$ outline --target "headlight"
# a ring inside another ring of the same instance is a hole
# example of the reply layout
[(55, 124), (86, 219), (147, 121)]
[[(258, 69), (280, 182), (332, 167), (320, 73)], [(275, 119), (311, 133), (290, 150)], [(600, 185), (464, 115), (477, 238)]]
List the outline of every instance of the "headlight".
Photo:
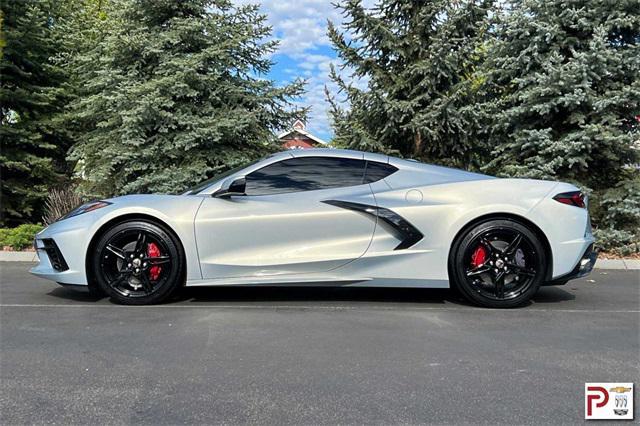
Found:
[(61, 220), (80, 215), (89, 212), (111, 205), (112, 203), (105, 201), (93, 201), (82, 205), (74, 209), (57, 220)]

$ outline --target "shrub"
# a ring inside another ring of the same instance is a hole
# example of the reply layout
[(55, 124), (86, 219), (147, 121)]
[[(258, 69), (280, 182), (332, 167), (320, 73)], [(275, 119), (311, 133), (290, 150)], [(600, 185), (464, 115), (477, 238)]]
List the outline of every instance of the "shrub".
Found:
[(43, 216), (43, 221), (45, 225), (49, 225), (59, 219), (60, 217), (82, 204), (83, 200), (81, 195), (76, 190), (76, 186), (72, 186), (56, 189), (49, 190), (45, 204), (45, 212)]
[(612, 228), (607, 228), (603, 229), (597, 229), (593, 231), (596, 239), (596, 247), (609, 253), (610, 253), (622, 256), (626, 256), (640, 252), (640, 247), (639, 236), (629, 231), (619, 230)]
[(12, 230), (8, 228), (0, 228), (0, 249), (2, 249), (2, 247), (7, 246), (9, 245), (7, 241), (7, 239), (10, 234)]
[(0, 244), (2, 247), (9, 246), (14, 250), (22, 250), (32, 246), (35, 235), (43, 229), (43, 226), (38, 224), (24, 224), (14, 228), (6, 229), (8, 228), (0, 229)]
[(633, 176), (631, 178), (621, 182), (617, 185), (600, 193), (595, 193), (590, 199), (592, 219), (598, 248), (619, 255), (627, 255), (640, 252), (640, 178)]

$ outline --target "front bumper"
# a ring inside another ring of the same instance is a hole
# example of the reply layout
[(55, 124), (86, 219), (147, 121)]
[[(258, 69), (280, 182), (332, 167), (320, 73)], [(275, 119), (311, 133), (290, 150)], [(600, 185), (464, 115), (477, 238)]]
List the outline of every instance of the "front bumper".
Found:
[(550, 281), (547, 285), (560, 285), (565, 283), (570, 280), (580, 278), (590, 274), (596, 262), (598, 253), (594, 249), (593, 243), (586, 250), (572, 271), (567, 274)]
[(55, 281), (59, 283), (82, 285), (86, 285), (83, 279), (84, 274), (80, 271), (69, 268), (65, 259), (59, 249), (57, 253), (53, 252), (49, 247), (43, 247), (42, 240), (38, 240), (35, 244), (40, 246), (36, 251), (39, 262), (36, 266), (30, 269), (30, 273), (41, 278)]
[[(43, 239), (38, 239), (34, 240), (34, 248), (35, 248), (39, 258), (40, 258), (40, 254), (46, 255), (51, 265), (55, 271), (59, 272), (63, 272), (69, 269), (65, 259), (60, 250), (55, 242), (53, 238), (47, 238)], [(40, 252), (37, 250), (41, 250)]]
[(29, 271), (39, 277), (67, 284), (87, 285), (85, 269), (85, 255), (90, 234), (87, 230), (88, 226), (78, 217), (55, 223), (36, 235), (34, 246), (38, 255), (39, 263)]

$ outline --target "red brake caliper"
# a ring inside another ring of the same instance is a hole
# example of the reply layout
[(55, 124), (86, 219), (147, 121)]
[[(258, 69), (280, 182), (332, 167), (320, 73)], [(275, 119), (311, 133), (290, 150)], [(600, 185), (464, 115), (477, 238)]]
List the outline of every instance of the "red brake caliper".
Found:
[[(147, 254), (149, 258), (157, 257), (161, 256), (160, 250), (156, 244), (152, 242), (148, 244), (147, 249)], [(152, 266), (149, 270), (149, 278), (153, 281), (157, 280), (161, 272), (161, 266)]]
[(484, 246), (481, 245), (476, 248), (471, 257), (471, 266), (475, 268), (483, 264), (486, 260), (487, 251), (486, 250)]

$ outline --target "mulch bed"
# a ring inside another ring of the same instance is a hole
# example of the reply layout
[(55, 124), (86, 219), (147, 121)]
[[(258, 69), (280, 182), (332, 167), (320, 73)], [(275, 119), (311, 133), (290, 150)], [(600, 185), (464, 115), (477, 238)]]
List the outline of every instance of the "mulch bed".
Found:
[(634, 253), (622, 256), (611, 253), (605, 252), (601, 252), (597, 255), (599, 259), (625, 259), (640, 260), (640, 253)]

